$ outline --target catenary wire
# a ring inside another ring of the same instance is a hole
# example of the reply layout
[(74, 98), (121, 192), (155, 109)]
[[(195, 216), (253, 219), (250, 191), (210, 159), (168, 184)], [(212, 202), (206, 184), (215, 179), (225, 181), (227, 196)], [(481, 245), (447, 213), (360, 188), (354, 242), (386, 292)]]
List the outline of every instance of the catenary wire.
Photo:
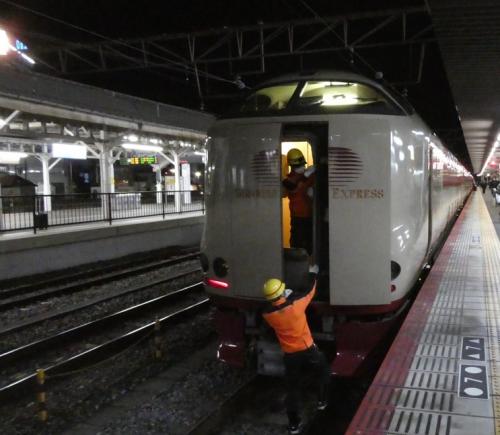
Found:
[[(128, 42), (113, 39), (94, 31), (82, 27), (44, 13), (9, 0), (0, 0), (1, 2), (9, 5), (32, 13), (67, 26), (92, 35), (116, 44), (119, 44), (128, 48), (144, 53), (145, 51), (127, 43)], [(154, 56), (176, 67), (184, 67), (183, 73), (187, 71), (192, 74), (197, 74), (216, 80), (228, 83), (235, 84), (235, 81), (213, 74), (201, 71), (196, 72), (194, 68), (184, 63), (174, 61), (157, 54), (146, 51), (149, 55)], [(180, 69), (171, 68), (180, 71)]]

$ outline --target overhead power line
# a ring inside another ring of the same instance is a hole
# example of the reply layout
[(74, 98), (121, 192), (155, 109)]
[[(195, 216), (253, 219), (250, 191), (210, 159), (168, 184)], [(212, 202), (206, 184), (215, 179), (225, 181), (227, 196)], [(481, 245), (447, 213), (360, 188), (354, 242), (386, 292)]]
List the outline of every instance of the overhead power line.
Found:
[(77, 25), (28, 7), (9, 0), (0, 0), (1, 2), (9, 5), (32, 13), (50, 20), (86, 33), (116, 44), (118, 44), (136, 51), (143, 53), (145, 52), (149, 55), (162, 60), (171, 65), (171, 68), (177, 71), (186, 72), (186, 71), (196, 76), (199, 75), (216, 80), (237, 85), (234, 80), (231, 80), (217, 75), (198, 70), (190, 66), (180, 62), (177, 62), (157, 54), (149, 52), (143, 49), (138, 48), (124, 41), (111, 38), (99, 33)]

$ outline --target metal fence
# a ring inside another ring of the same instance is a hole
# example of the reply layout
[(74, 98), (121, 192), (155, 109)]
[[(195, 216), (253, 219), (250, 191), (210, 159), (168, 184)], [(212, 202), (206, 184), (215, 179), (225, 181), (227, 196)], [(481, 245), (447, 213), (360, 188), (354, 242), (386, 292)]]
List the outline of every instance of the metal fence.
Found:
[(35, 233), (40, 229), (56, 226), (69, 225), (104, 221), (110, 224), (115, 220), (138, 218), (153, 216), (163, 216), (194, 212), (205, 212), (203, 191), (140, 191), (136, 192), (102, 193), (22, 196), (0, 196), (0, 232), (15, 231), (32, 229)]

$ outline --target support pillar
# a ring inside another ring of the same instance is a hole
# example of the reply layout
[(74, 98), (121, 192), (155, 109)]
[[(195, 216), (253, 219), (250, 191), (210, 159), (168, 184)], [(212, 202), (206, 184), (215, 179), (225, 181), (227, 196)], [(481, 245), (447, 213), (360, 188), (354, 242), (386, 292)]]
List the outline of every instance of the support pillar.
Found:
[(156, 203), (161, 205), (162, 201), (162, 184), (161, 169), (160, 165), (154, 165), (153, 168), (155, 172), (156, 182)]
[(43, 207), (45, 212), (51, 212), (51, 202), (50, 171), (49, 164), (51, 156), (47, 154), (40, 154), (39, 158), (42, 164), (42, 174), (43, 186), (42, 190), (43, 198)]
[(3, 212), (2, 195), (2, 187), (0, 183), (0, 232), (3, 228)]
[[(158, 163), (157, 181), (160, 180), (160, 186), (161, 184), (161, 169), (168, 165), (170, 162), (174, 167), (174, 193), (175, 209), (177, 212), (179, 203), (178, 200), (178, 193), (176, 192), (180, 183), (177, 182), (175, 177), (178, 177), (178, 169), (177, 171), (178, 163), (178, 158), (177, 160), (177, 164), (175, 158), (177, 155), (173, 150), (164, 151), (172, 156), (172, 157), (167, 156), (163, 151), (158, 154), (165, 160), (159, 164)], [(170, 192), (166, 192), (166, 201), (168, 197), (169, 193)]]
[(100, 151), (101, 151), (99, 157), (101, 189), (102, 193), (115, 193), (114, 178), (114, 168), (113, 164), (114, 162), (112, 154), (112, 150), (106, 150), (103, 145), (99, 145)]
[(172, 156), (173, 158), (174, 170), (175, 170), (174, 174), (175, 204), (175, 208), (176, 212), (180, 212), (181, 210), (181, 200), (180, 202), (181, 197), (180, 192), (181, 188), (180, 183), (180, 173), (179, 156), (175, 151), (171, 151)]
[(104, 144), (98, 144), (97, 147), (99, 150), (100, 186), (101, 190), (101, 205), (103, 213), (103, 217), (106, 219), (110, 219), (111, 212), (110, 207), (111, 202), (108, 194), (111, 194), (115, 192), (114, 179), (114, 161), (112, 153), (112, 149), (107, 149)]

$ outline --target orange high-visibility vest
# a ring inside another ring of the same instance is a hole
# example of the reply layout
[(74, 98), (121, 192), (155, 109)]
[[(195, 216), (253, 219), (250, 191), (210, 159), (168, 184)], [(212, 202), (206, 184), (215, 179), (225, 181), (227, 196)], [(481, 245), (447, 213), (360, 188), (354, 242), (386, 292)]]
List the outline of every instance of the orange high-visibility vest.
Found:
[(294, 293), (287, 300), (283, 297), (271, 305), (263, 314), (264, 320), (273, 328), (280, 343), (281, 348), (286, 353), (292, 353), (304, 350), (312, 346), (314, 343), (307, 321), (305, 312), (308, 305), (314, 296), (316, 288), (316, 283), (313, 287), (306, 295), (300, 295), (296, 298)]
[(313, 174), (307, 178), (302, 174), (298, 174), (292, 171), (287, 176), (283, 182), (285, 186), (289, 200), (289, 205), (291, 217), (310, 218), (312, 215), (312, 199), (307, 194), (308, 188), (314, 186), (314, 180), (315, 174)]

